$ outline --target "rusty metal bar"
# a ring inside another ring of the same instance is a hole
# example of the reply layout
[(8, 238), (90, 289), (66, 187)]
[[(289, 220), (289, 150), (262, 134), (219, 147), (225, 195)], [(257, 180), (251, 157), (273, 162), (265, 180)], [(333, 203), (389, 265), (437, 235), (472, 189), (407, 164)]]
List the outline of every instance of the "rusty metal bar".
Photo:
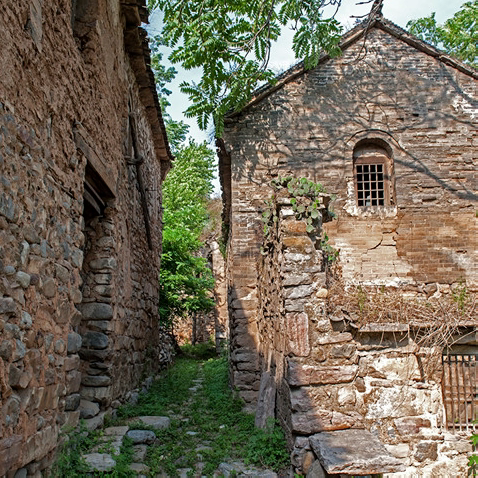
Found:
[(470, 412), (471, 429), (474, 430), (475, 426), (474, 421), (476, 420), (475, 411), (476, 382), (476, 356), (470, 354), (469, 359), (468, 372), (470, 388)]
[[(450, 355), (444, 355), (443, 358), (444, 366), (446, 363), (446, 367), (444, 367), (445, 377), (444, 384), (445, 396), (449, 395), (448, 396), (448, 401), (446, 398), (445, 405), (449, 404), (449, 409), (451, 416), (451, 422), (448, 414), (446, 420), (447, 429), (451, 429), (455, 430), (455, 419), (453, 393), (453, 377), (451, 359)], [(448, 394), (446, 393), (448, 390)]]
[(470, 357), (470, 367), (469, 371), (471, 388), (471, 418), (473, 425), (471, 430), (476, 430), (476, 426), (473, 422), (478, 418), (476, 415), (476, 394), (477, 390), (476, 373), (477, 363), (475, 354)]
[(464, 405), (464, 417), (465, 429), (468, 430), (469, 428), (468, 405), (467, 384), (466, 376), (465, 371), (465, 366), (466, 356), (464, 355), (462, 356), (461, 357), (461, 368), (463, 383)]
[(465, 431), (474, 430), (478, 427), (474, 422), (478, 417), (478, 399), (477, 374), (478, 362), (477, 355), (471, 354), (449, 354), (442, 356), (443, 372), (443, 376), (442, 391), (446, 414), (446, 419), (445, 423), (448, 430), (456, 430)]
[(462, 404), (460, 390), (460, 379), (458, 363), (458, 357), (454, 355), (454, 360), (456, 379), (457, 402), (458, 414), (458, 422), (459, 430), (462, 431), (463, 427), (462, 412), (461, 414), (460, 408), (460, 404)]

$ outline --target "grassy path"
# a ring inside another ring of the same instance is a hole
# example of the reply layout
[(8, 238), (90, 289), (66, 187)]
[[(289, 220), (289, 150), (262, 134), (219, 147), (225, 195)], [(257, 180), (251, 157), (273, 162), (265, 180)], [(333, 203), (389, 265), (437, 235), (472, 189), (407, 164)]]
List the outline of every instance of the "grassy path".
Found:
[[(127, 426), (131, 429), (153, 430), (156, 436), (155, 442), (148, 445), (146, 454), (141, 461), (145, 466), (141, 476), (157, 477), (192, 476), (241, 476), (244, 468), (248, 468), (247, 475), (269, 477), (276, 476), (271, 470), (278, 471), (287, 467), (289, 458), (281, 430), (272, 424), (268, 432), (254, 428), (254, 416), (241, 412), (241, 402), (233, 396), (228, 386), (228, 365), (224, 358), (215, 358), (207, 360), (179, 357), (173, 366), (163, 373), (160, 379), (153, 384), (148, 392), (140, 397), (137, 405), (129, 405), (119, 408), (117, 418), (107, 426)], [(120, 455), (115, 456), (116, 466), (107, 476), (137, 476), (137, 472), (131, 471), (131, 463), (136, 462), (133, 445), (126, 435), (123, 439)], [(139, 416), (165, 416), (171, 418), (171, 424), (167, 429), (155, 430), (138, 421)], [(89, 446), (80, 446), (81, 453), (85, 453), (101, 440), (101, 430), (89, 434)], [(71, 474), (71, 465), (75, 457), (68, 458), (70, 472), (69, 476), (84, 476)], [(79, 470), (83, 466), (79, 458), (78, 463)]]

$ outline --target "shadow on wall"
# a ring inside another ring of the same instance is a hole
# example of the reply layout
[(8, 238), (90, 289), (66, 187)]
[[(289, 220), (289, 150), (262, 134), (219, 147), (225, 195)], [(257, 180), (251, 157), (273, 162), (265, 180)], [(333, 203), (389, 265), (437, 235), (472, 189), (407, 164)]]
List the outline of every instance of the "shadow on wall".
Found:
[(441, 169), (445, 163), (451, 163), (463, 171), (463, 176), (472, 180), (472, 151), (460, 129), (462, 125), (473, 128), (473, 113), (478, 103), (457, 82), (453, 73), (457, 72), (416, 50), (412, 51), (397, 40), (397, 51), (389, 55), (386, 49), (380, 49), (375, 40), (386, 42), (388, 37), (383, 32), (374, 31), (369, 34), (366, 56), (357, 62), (355, 56), (362, 42), (347, 49), (342, 57), (322, 63), (315, 69), (288, 83), (279, 90), (230, 119), (226, 129), (225, 138), (234, 137), (233, 154), (246, 159), (233, 164), (232, 176), (234, 181), (249, 181), (254, 184), (260, 184), (263, 177), (272, 177), (278, 174), (287, 175), (299, 167), (309, 170), (308, 177), (315, 181), (324, 181), (324, 175), (331, 190), (340, 189), (345, 177), (352, 174), (349, 164), (355, 136), (361, 132), (373, 130), (383, 132), (396, 147), (398, 153), (394, 160), (397, 166), (396, 181), (407, 181), (409, 176), (418, 173), (429, 180), (428, 188), (439, 187), (460, 199), (477, 200), (478, 196), (463, 180), (455, 176), (443, 176)]
[[(232, 301), (231, 320), (231, 351), (233, 383), (240, 388), (239, 394), (246, 402), (246, 409), (256, 414), (256, 426), (265, 427), (270, 417), (279, 420), (285, 432), (295, 472), (308, 473), (323, 466), (328, 473), (367, 474), (404, 471), (410, 459), (418, 466), (431, 465), (443, 459), (451, 463), (451, 457), (439, 453), (443, 448), (437, 442), (428, 440), (421, 430), (429, 429), (440, 436), (444, 421), (440, 387), (441, 363), (429, 349), (418, 350), (414, 338), (403, 324), (372, 324), (361, 329), (354, 327), (346, 313), (341, 317), (329, 317), (326, 311), (326, 285), (322, 282), (326, 271), (312, 272), (321, 260), (307, 262), (304, 252), (291, 247), (285, 249), (283, 262), (279, 264), (274, 253), (264, 257), (265, 267), (260, 268), (259, 303), (259, 318), (243, 312), (250, 306), (249, 299)], [(279, 271), (283, 266), (296, 268), (284, 276)], [(460, 457), (463, 465), (467, 461), (465, 454)]]
[[(231, 358), (232, 381), (245, 401), (247, 410), (256, 413), (256, 425), (264, 427), (270, 418), (277, 418), (284, 429), (291, 452), (292, 462), (297, 472), (306, 473), (323, 466), (328, 473), (371, 474), (404, 471), (410, 460), (418, 467), (433, 466), (437, 469), (449, 463), (454, 473), (466, 467), (466, 452), (455, 463), (446, 453), (448, 444), (442, 447), (421, 432), (441, 434), (444, 421), (442, 401), (440, 356), (431, 348), (419, 348), (407, 324), (368, 324), (359, 328), (353, 321), (348, 311), (329, 316), (327, 302), (329, 293), (330, 271), (322, 250), (317, 245), (316, 237), (306, 232), (306, 223), (294, 217), (289, 201), (278, 206), (278, 222), (270, 224), (272, 230), (262, 244), (262, 253), (257, 270), (253, 260), (244, 252), (239, 260), (248, 265), (249, 281), (236, 277), (236, 282), (244, 286), (230, 288)], [(256, 287), (244, 287), (256, 280)], [(235, 274), (241, 272), (233, 265)]]

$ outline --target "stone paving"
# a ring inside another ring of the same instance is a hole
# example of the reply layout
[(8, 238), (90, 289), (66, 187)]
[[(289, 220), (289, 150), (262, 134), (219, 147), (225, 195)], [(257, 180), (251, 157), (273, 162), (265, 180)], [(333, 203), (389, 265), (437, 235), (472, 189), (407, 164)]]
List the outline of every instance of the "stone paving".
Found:
[[(157, 439), (155, 433), (150, 430), (142, 430), (131, 428), (129, 425), (104, 428), (100, 443), (93, 448), (91, 452), (83, 455), (84, 460), (89, 466), (92, 473), (112, 471), (116, 464), (115, 456), (119, 454), (123, 439), (126, 436), (133, 440), (134, 457), (130, 469), (135, 472), (139, 478), (151, 477), (150, 469), (145, 463), (148, 447), (155, 444)], [(273, 471), (246, 465), (242, 461), (235, 460), (229, 463), (221, 463), (214, 474), (214, 478), (225, 477), (244, 477), (277, 478), (277, 474)], [(197, 456), (197, 462), (195, 468), (181, 468), (177, 470), (179, 477), (184, 478), (193, 476), (199, 478), (203, 477), (201, 471), (203, 467), (201, 451), (211, 449), (214, 445), (209, 441), (205, 441), (196, 446)], [(164, 429), (169, 427), (171, 423), (170, 417), (162, 416), (139, 416), (128, 420), (132, 425), (142, 421), (148, 428), (157, 429)], [(203, 379), (199, 378), (194, 380), (195, 385), (189, 389), (191, 393), (191, 397), (188, 402), (192, 403), (192, 396), (202, 387)], [(154, 474), (155, 478), (169, 478), (168, 474), (164, 473)], [(199, 435), (195, 430), (185, 432), (190, 435)]]

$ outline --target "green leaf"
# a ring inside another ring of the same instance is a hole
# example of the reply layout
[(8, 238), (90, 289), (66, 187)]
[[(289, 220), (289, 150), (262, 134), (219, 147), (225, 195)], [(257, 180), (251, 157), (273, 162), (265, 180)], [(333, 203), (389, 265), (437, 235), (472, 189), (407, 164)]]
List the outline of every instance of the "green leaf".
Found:
[(458, 11), (441, 26), (436, 21), (434, 12), (429, 16), (408, 22), (407, 28), (411, 33), (428, 42), (444, 50), (449, 54), (452, 55), (476, 68), (478, 67), (477, 55), (478, 49), (478, 0), (465, 2)]
[[(271, 46), (279, 37), (281, 30), (291, 22), (299, 25), (294, 37), (293, 46), (297, 58), (305, 58), (307, 66), (314, 66), (322, 49), (332, 54), (336, 53), (341, 28), (335, 20), (322, 18), (324, 3), (319, 0), (302, 1), (294, 0), (278, 0), (251, 1), (245, 0), (218, 2), (214, 0), (148, 0), (149, 8), (158, 8), (162, 10), (163, 28), (157, 42), (172, 49), (169, 59), (174, 63), (180, 63), (185, 69), (202, 68), (201, 78), (197, 84), (184, 85), (182, 89), (190, 97), (191, 105), (186, 111), (186, 117), (196, 117), (200, 128), (205, 129), (213, 121), (217, 136), (221, 135), (224, 128), (223, 117), (228, 110), (237, 111), (247, 103), (256, 87), (262, 82), (273, 82), (275, 75), (268, 67), (268, 63)], [(158, 72), (158, 84), (166, 96), (169, 90), (164, 88), (164, 79), (173, 74), (174, 69), (161, 68), (161, 58), (157, 56), (153, 70)]]

